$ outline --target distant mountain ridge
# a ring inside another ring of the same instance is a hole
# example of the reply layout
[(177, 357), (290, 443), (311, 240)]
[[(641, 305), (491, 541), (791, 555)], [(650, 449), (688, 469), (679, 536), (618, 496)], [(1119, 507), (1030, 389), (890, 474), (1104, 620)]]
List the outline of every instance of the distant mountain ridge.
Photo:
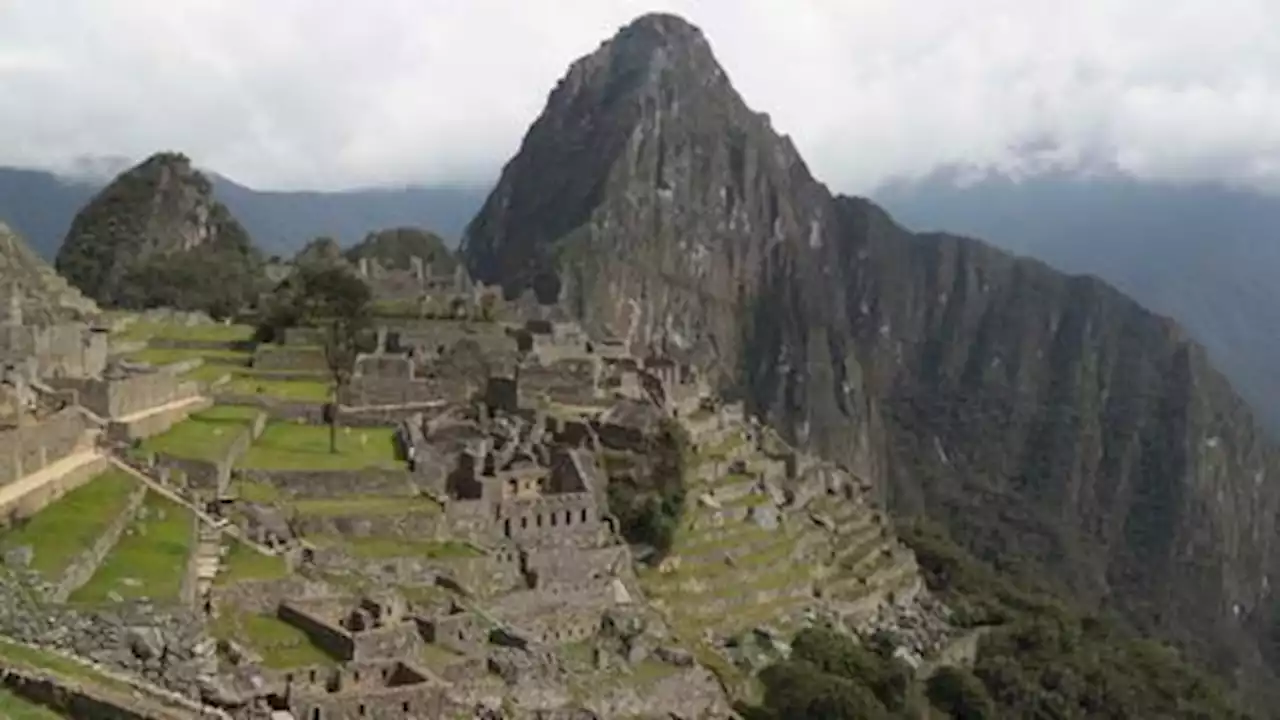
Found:
[(1280, 198), (1206, 183), (1183, 185), (1144, 181), (1116, 174), (1080, 177), (1065, 173), (1037, 175), (1016, 181), (991, 175), (972, 182), (960, 182), (955, 172), (940, 172), (921, 181), (886, 185), (872, 195), (907, 226), (919, 231), (940, 229), (983, 238), (1013, 252), (1038, 258), (1066, 272), (1092, 274), (1114, 284), (1152, 310), (1175, 318), (1208, 348), (1214, 360), (1273, 431), (1280, 433), (1280, 252)]
[[(268, 254), (292, 256), (317, 236), (330, 236), (349, 247), (370, 232), (387, 227), (411, 226), (428, 228), (455, 246), (462, 230), (483, 201), (488, 189), (459, 187), (412, 187), (325, 192), (255, 190), (208, 171), (215, 195), (240, 220), (258, 247)], [(96, 173), (63, 175), (48, 171), (0, 167), (0, 219), (22, 235), (36, 252), (47, 260), (52, 260), (69, 229), (73, 216), (111, 179)]]

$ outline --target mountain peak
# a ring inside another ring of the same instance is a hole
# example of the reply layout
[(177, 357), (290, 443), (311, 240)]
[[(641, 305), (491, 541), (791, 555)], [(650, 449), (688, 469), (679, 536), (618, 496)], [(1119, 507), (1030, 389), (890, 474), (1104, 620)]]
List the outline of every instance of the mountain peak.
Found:
[[(647, 258), (654, 272), (684, 275), (684, 282), (732, 302), (739, 281), (758, 270), (755, 261), (773, 242), (786, 237), (811, 237), (811, 220), (825, 201), (791, 143), (773, 131), (766, 116), (751, 111), (731, 84), (701, 30), (675, 15), (651, 14), (633, 21), (592, 53), (576, 61), (550, 95), (545, 108), (526, 134), (519, 153), (509, 162), (489, 200), (465, 233), (462, 245), (473, 278), (502, 285), (509, 296), (532, 290), (542, 302), (594, 303), (590, 296), (612, 292), (586, 279), (566, 276), (564, 258), (588, 254), (604, 263), (639, 244), (664, 256)], [(704, 330), (667, 328), (656, 307), (642, 313), (613, 301), (584, 313), (588, 322), (631, 337), (636, 349), (680, 337), (679, 344), (693, 345), (708, 339)], [(647, 237), (629, 236), (642, 225)]]
[(211, 182), (181, 153), (161, 151), (118, 176), (89, 202), (76, 216), (55, 261), (58, 269), (76, 286), (100, 303), (128, 307), (143, 307), (160, 304), (185, 305), (183, 309), (203, 309), (222, 314), (238, 308), (250, 294), (258, 258), (244, 229), (225, 206), (214, 198)]

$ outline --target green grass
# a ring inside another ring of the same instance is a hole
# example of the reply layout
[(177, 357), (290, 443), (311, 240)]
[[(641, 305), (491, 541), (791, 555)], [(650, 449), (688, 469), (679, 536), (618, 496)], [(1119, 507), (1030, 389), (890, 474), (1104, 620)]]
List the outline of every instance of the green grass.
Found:
[(233, 495), (244, 501), (265, 504), (272, 504), (280, 500), (281, 496), (277, 488), (267, 483), (247, 480), (234, 480), (231, 489)]
[(216, 638), (231, 639), (252, 649), (262, 656), (264, 665), (269, 668), (288, 669), (309, 666), (334, 666), (338, 661), (311, 642), (305, 633), (274, 616), (250, 613), (225, 612), (214, 625), (213, 632)]
[(231, 343), (252, 340), (255, 331), (252, 326), (242, 325), (203, 324), (190, 326), (172, 323), (134, 321), (118, 335), (124, 340), (143, 340), (155, 338), (163, 339)]
[(86, 484), (68, 493), (31, 518), (19, 527), (0, 535), (0, 551), (27, 545), (34, 551), (31, 568), (51, 580), (60, 575), (79, 553), (89, 548), (127, 505), (129, 495), (137, 487), (134, 478), (120, 470), (111, 469), (98, 476)]
[(250, 353), (231, 350), (203, 349), (153, 348), (149, 348), (127, 355), (129, 360), (136, 362), (143, 362), (159, 366), (183, 362), (197, 358), (205, 359), (205, 364), (215, 364), (231, 366), (246, 366), (250, 358)]
[(262, 435), (241, 459), (238, 466), (248, 469), (277, 470), (305, 469), (322, 470), (349, 470), (380, 467), (398, 469), (404, 467), (397, 457), (393, 428), (343, 428), (339, 430), (337, 454), (329, 451), (329, 427), (277, 422), (268, 424)]
[(190, 418), (175, 425), (166, 432), (143, 441), (139, 448), (145, 452), (163, 453), (182, 458), (216, 461), (226, 456), (232, 444), (262, 411), (255, 408), (240, 406), (216, 406), (205, 411), (193, 414)]
[(400, 515), (410, 512), (437, 512), (441, 509), (437, 501), (424, 497), (373, 496), (357, 496), (353, 495), (334, 498), (306, 498), (293, 501), (290, 505), (299, 515), (317, 517), (334, 517), (350, 515)]
[(217, 584), (223, 585), (250, 580), (269, 580), (282, 578), (288, 575), (288, 569), (283, 557), (264, 555), (240, 542), (233, 542), (224, 559), (221, 571), (216, 578)]
[(150, 492), (144, 500), (146, 519), (136, 518), (96, 572), (86, 584), (72, 593), (70, 601), (74, 603), (100, 603), (108, 601), (108, 594), (113, 591), (125, 599), (149, 598), (158, 602), (177, 601), (192, 547), (192, 516), (188, 510), (159, 495)]
[(43, 706), (19, 696), (8, 690), (0, 688), (0, 716), (9, 720), (60, 720), (63, 716)]
[(261, 374), (254, 375), (233, 373), (230, 382), (221, 388), (220, 391), (240, 395), (262, 395), (284, 400), (307, 402), (325, 402), (331, 399), (331, 384), (326, 380), (286, 380), (272, 379)]
[(63, 656), (39, 649), (20, 645), (7, 638), (0, 638), (0, 665), (18, 666), (30, 669), (44, 670), (63, 677), (80, 681), (119, 691), (132, 692), (132, 688), (122, 681), (102, 675), (91, 668), (71, 660)]

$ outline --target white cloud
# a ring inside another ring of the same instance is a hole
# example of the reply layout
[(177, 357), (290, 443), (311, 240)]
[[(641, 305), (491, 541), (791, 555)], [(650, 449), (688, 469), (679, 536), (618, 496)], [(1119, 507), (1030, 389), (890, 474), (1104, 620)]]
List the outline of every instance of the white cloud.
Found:
[(817, 174), (840, 191), (863, 192), (889, 176), (916, 176), (950, 163), (1011, 168), (1019, 160), (1012, 148), (1044, 147), (1051, 156), (1099, 159), (1146, 176), (1215, 179), (1280, 186), (1280, 4), (1270, 0), (915, 0), (680, 0), (658, 3), (623, 0), (381, 0), (0, 0), (1, 164), (60, 167), (83, 155), (144, 156), (158, 149), (179, 149), (233, 177), (258, 187), (331, 187), (412, 182), (485, 181), (495, 177), (565, 69), (639, 13), (660, 9), (678, 12), (703, 28), (748, 104), (773, 116), (775, 127), (791, 135)]

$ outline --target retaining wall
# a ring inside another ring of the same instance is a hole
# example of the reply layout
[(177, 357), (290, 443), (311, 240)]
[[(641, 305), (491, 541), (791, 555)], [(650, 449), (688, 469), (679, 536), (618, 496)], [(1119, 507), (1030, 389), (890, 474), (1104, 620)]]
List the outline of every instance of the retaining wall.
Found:
[(65, 602), (72, 592), (88, 581), (97, 570), (109, 552), (114, 548), (122, 534), (134, 517), (147, 492), (147, 487), (139, 482), (129, 497), (125, 507), (97, 539), (92, 546), (80, 553), (57, 581), (49, 595), (49, 599), (54, 602)]
[(12, 520), (32, 516), (67, 493), (85, 484), (110, 467), (105, 457), (99, 456), (95, 459), (79, 466), (57, 479), (52, 480), (5, 505), (0, 505), (0, 527)]
[(73, 407), (67, 407), (42, 419), (37, 423), (0, 431), (0, 486), (10, 483), (33, 473), (71, 454), (83, 438), (88, 426), (85, 416)]

